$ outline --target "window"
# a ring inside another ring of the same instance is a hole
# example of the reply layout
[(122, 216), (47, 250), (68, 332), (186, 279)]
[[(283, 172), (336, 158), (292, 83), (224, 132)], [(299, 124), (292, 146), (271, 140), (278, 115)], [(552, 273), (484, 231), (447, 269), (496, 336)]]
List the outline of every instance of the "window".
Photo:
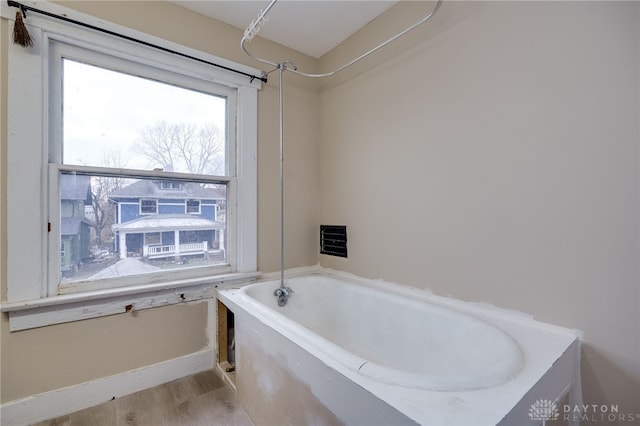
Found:
[[(59, 232), (60, 245), (65, 238), (72, 241), (70, 256), (59, 259), (59, 291), (73, 291), (76, 283), (119, 281), (123, 278), (161, 271), (179, 276), (185, 269), (216, 267), (208, 273), (232, 272), (226, 245), (227, 222), (217, 221), (215, 208), (201, 210), (200, 201), (191, 199), (193, 195), (225, 203), (234, 162), (233, 146), (236, 90), (168, 72), (162, 72), (112, 56), (61, 43), (53, 43), (52, 68), (58, 70), (50, 97), (53, 122), (50, 144), (50, 165), (56, 169), (60, 192), (60, 206), (73, 201), (84, 214), (84, 203), (94, 205), (95, 219), (77, 218), (71, 223), (61, 208)], [(170, 243), (160, 244), (160, 231), (173, 235)], [(141, 175), (150, 171), (154, 173), (154, 179)], [(106, 251), (111, 254), (95, 256)]]
[(157, 200), (149, 199), (141, 199), (140, 202), (140, 214), (156, 214), (158, 213), (157, 204)]
[(144, 244), (147, 245), (156, 245), (161, 244), (161, 233), (157, 232), (152, 232), (150, 233), (145, 233), (144, 236)]
[[(185, 209), (186, 207), (186, 213), (189, 214), (200, 214), (201, 212), (200, 201), (198, 200), (188, 200), (187, 199)], [(213, 212), (215, 216), (215, 207), (213, 211)]]
[(161, 189), (172, 190), (180, 190), (180, 183), (178, 182), (164, 181), (159, 185), (161, 185)]
[[(133, 285), (165, 288), (215, 280), (216, 274), (250, 273), (256, 270), (256, 153), (258, 81), (131, 42), (75, 27), (35, 15), (29, 30), (39, 49), (28, 50), (12, 44), (8, 48), (8, 154), (7, 225), (9, 246), (7, 264), (8, 302), (37, 301), (40, 310), (58, 303), (56, 295), (92, 290), (90, 300), (126, 293), (111, 290)], [(109, 275), (109, 266), (124, 261), (152, 267), (127, 276)], [(165, 41), (89, 18), (88, 22), (160, 45)], [(238, 65), (181, 46), (171, 45), (172, 49), (234, 67)], [(61, 6), (44, 4), (42, 8), (60, 12)], [(178, 150), (194, 154), (176, 158)], [(175, 141), (161, 149), (161, 142)], [(260, 72), (237, 66), (252, 73)]]

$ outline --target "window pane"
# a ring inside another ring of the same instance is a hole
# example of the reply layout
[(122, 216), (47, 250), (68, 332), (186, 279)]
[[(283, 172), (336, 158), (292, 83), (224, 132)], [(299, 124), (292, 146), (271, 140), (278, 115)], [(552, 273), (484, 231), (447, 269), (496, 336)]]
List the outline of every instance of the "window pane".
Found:
[[(71, 173), (61, 173), (60, 178), (60, 269), (63, 282), (109, 278), (166, 270), (175, 270), (199, 266), (227, 264), (226, 225), (227, 187), (222, 183), (218, 184), (195, 182), (79, 175)], [(200, 210), (198, 214), (185, 212), (185, 206), (197, 202)], [(153, 206), (153, 212), (144, 213), (142, 209)]]
[(140, 214), (156, 214), (158, 213), (157, 208), (157, 200), (140, 199)]
[(186, 205), (186, 211), (187, 213), (200, 214), (200, 201), (198, 200), (187, 200)]
[(148, 170), (158, 168), (170, 171), (199, 174), (226, 175), (226, 120), (227, 98), (183, 88), (70, 60), (63, 59), (63, 163), (67, 164), (138, 169)]

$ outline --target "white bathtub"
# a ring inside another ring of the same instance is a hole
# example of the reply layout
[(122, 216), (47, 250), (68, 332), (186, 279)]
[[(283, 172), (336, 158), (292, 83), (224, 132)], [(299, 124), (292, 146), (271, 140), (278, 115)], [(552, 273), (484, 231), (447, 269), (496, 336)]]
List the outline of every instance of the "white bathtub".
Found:
[[(243, 383), (246, 389), (238, 391), (244, 404), (255, 404), (256, 399), (271, 401), (260, 407), (246, 407), (258, 425), (268, 410), (282, 402), (285, 411), (294, 411), (292, 399), (298, 398), (299, 410), (309, 411), (308, 399), (315, 399), (335, 415), (337, 419), (317, 421), (307, 418), (294, 420), (273, 416), (263, 424), (273, 423), (422, 424), (537, 424), (527, 415), (534, 397), (554, 400), (566, 395), (576, 384), (578, 349), (575, 332), (534, 322), (530, 318), (432, 295), (423, 291), (396, 285), (324, 273), (287, 279), (285, 284), (293, 290), (286, 307), (278, 307), (274, 292), (280, 281), (266, 281), (241, 288), (220, 291), (220, 298), (236, 315), (236, 326), (239, 388)], [(304, 398), (291, 392), (292, 388), (309, 389), (309, 396)], [(253, 372), (243, 375), (243, 368)], [(247, 353), (243, 365), (243, 350)], [(293, 378), (281, 379), (284, 374)]]
[(407, 387), (431, 390), (464, 390), (485, 388), (501, 384), (515, 376), (523, 364), (523, 354), (515, 341), (506, 333), (483, 320), (449, 309), (381, 291), (328, 276), (314, 275), (287, 280), (287, 286), (294, 290), (286, 306), (279, 308), (273, 293), (280, 282), (255, 284), (244, 288), (245, 294), (256, 302), (308, 329), (301, 332), (316, 334), (320, 339), (313, 339), (316, 348), (356, 372), (382, 382)]

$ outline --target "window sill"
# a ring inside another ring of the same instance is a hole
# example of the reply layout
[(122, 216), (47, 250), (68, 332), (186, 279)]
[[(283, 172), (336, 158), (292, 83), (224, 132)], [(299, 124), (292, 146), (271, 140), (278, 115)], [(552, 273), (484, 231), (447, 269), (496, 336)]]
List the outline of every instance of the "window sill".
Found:
[(0, 308), (1, 312), (9, 314), (9, 325), (10, 331), (19, 331), (51, 325), (135, 311), (168, 305), (188, 302), (214, 297), (217, 289), (254, 280), (262, 273), (255, 272), (251, 273), (233, 273), (204, 278), (160, 283), (141, 286), (133, 286), (48, 297), (40, 299), (16, 302), (3, 302)]

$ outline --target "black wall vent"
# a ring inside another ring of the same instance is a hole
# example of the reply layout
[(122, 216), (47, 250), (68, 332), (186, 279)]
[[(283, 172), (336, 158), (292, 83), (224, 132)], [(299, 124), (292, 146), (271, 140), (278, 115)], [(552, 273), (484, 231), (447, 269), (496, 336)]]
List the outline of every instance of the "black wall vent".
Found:
[(346, 226), (324, 225), (320, 225), (320, 244), (321, 248), (320, 253), (330, 255), (347, 258), (347, 235)]

